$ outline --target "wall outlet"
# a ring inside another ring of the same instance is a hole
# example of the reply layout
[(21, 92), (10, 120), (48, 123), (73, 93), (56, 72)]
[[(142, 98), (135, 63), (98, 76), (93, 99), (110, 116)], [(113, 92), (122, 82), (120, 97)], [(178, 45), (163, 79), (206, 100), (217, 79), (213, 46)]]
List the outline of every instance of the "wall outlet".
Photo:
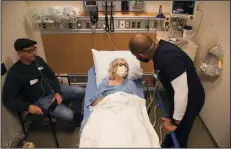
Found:
[(90, 22), (86, 22), (86, 28), (89, 29), (90, 29)]
[(141, 28), (141, 23), (142, 22), (138, 21), (136, 27), (137, 28)]
[(101, 21), (98, 21), (97, 24), (97, 28), (102, 28), (102, 26)]
[(132, 21), (131, 28), (136, 28), (136, 22), (134, 21)]
[(128, 28), (130, 28), (130, 22), (128, 21), (125, 22), (125, 27)]
[(120, 28), (121, 29), (125, 28), (125, 21), (120, 21), (119, 29)]
[(77, 28), (82, 28), (82, 26), (81, 22), (77, 22)]

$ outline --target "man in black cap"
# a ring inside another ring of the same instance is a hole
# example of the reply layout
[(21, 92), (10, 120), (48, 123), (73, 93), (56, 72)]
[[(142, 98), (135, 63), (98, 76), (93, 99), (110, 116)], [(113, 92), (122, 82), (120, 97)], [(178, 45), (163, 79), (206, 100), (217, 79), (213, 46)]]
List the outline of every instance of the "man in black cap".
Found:
[[(58, 80), (55, 76), (55, 74), (42, 58), (36, 55), (37, 47), (35, 46), (38, 42), (28, 39), (23, 38), (15, 40), (14, 46), (20, 58), (10, 69), (7, 76), (3, 89), (3, 103), (10, 108), (20, 112), (24, 111), (28, 111), (32, 114), (44, 115), (48, 114), (48, 109), (52, 105), (51, 115), (53, 116), (74, 124), (72, 128), (79, 126), (82, 120), (81, 112), (83, 99), (85, 94), (84, 90), (80, 87), (76, 86), (70, 86), (66, 84), (59, 84)], [(67, 100), (71, 100), (72, 104), (71, 110), (62, 104), (62, 102)]]
[[(169, 132), (175, 131), (180, 147), (185, 148), (187, 147), (188, 138), (195, 119), (199, 114), (204, 104), (205, 96), (204, 89), (197, 74), (196, 70), (192, 61), (188, 55), (181, 49), (177, 46), (169, 42), (162, 40), (158, 42), (154, 41), (148, 36), (142, 34), (138, 34), (131, 38), (129, 43), (129, 47), (132, 54), (136, 56), (138, 60), (146, 63), (151, 60), (153, 60), (156, 75), (162, 84), (166, 91), (168, 97), (169, 105), (169, 118), (163, 118), (163, 125), (165, 129)], [(165, 148), (173, 147), (173, 143), (170, 135), (167, 135), (162, 145), (161, 146)]]

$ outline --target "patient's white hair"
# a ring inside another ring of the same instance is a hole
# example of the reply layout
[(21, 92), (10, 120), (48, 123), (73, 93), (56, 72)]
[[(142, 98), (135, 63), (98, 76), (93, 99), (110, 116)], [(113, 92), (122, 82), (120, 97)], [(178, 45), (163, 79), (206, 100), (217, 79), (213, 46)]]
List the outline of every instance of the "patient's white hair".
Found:
[(115, 79), (117, 67), (118, 67), (117, 64), (122, 61), (123, 62), (126, 64), (127, 70), (127, 75), (123, 78), (127, 78), (129, 70), (129, 68), (128, 64), (125, 60), (124, 58), (115, 58), (117, 59), (113, 60), (109, 66), (108, 73), (109, 71), (109, 78), (110, 80), (114, 80)]

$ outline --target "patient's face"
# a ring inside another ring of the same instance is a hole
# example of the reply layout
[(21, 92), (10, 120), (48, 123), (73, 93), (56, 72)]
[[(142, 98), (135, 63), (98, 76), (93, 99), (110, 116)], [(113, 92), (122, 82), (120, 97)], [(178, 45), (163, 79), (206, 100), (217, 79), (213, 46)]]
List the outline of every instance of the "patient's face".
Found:
[(121, 78), (126, 78), (129, 70), (129, 68), (128, 63), (124, 60), (126, 59), (120, 58), (116, 58), (118, 59), (114, 59), (110, 65), (109, 68), (109, 77), (112, 81), (113, 80)]
[(117, 66), (116, 69), (116, 75), (121, 78), (123, 78), (127, 76), (128, 70), (128, 65), (125, 61), (121, 60), (119, 60), (116, 65)]
[(119, 60), (116, 66), (119, 67), (126, 66), (124, 67), (128, 68), (128, 65), (125, 61)]

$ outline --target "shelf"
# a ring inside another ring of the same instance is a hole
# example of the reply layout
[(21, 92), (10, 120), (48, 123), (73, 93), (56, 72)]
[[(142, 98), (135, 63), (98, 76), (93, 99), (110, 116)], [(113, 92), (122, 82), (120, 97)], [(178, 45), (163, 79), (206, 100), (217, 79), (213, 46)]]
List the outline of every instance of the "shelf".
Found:
[[(113, 16), (116, 17), (156, 17), (157, 13), (151, 12), (113, 12)], [(89, 13), (83, 12), (79, 14), (81, 15), (79, 16), (89, 16)], [(102, 12), (97, 13), (100, 15), (98, 16), (105, 16), (105, 14), (106, 13)], [(168, 13), (164, 13), (165, 17), (167, 15), (171, 15)]]

